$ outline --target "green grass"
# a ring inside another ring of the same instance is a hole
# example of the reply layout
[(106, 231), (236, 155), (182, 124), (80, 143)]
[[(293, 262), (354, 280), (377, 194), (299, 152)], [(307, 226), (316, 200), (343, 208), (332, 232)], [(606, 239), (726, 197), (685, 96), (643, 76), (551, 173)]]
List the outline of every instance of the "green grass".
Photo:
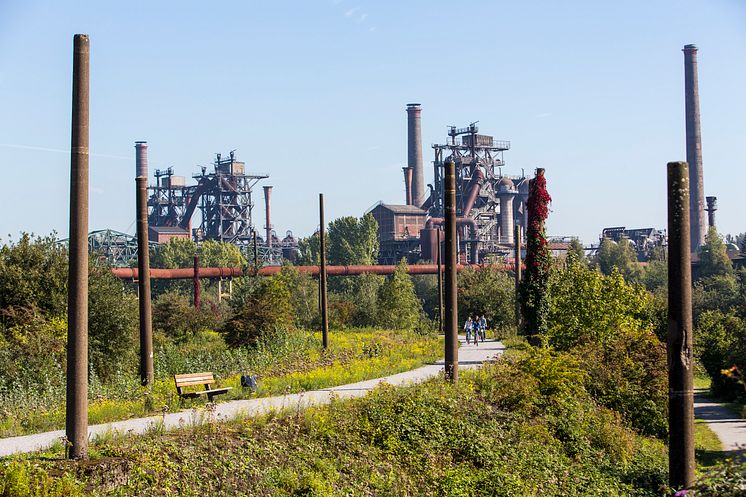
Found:
[[(0, 489), (12, 477), (20, 490), (42, 484), (52, 489), (64, 482), (70, 492), (40, 493), (31, 495), (93, 495), (116, 496), (153, 495), (360, 496), (534, 496), (563, 497), (627, 495), (641, 497), (658, 495), (667, 478), (665, 447), (659, 440), (643, 437), (622, 425), (617, 415), (597, 405), (571, 376), (546, 378), (546, 371), (536, 371), (532, 361), (504, 360), (475, 371), (464, 371), (457, 386), (436, 379), (408, 388), (381, 386), (362, 399), (335, 401), (331, 405), (229, 422), (190, 427), (167, 433), (154, 432), (142, 437), (119, 436), (103, 437), (92, 448), (90, 462), (73, 462), (37, 455), (18, 456), (0, 462)], [(546, 380), (562, 388), (547, 394)], [(562, 359), (550, 369), (556, 371)]]
[(704, 421), (696, 420), (694, 425), (695, 451), (698, 469), (703, 469), (713, 465), (719, 461), (723, 460), (728, 457), (729, 453), (723, 451), (722, 443), (717, 436), (707, 425)]
[[(442, 356), (442, 339), (417, 335), (409, 332), (371, 329), (356, 329), (330, 333), (330, 347), (324, 352), (317, 333), (301, 330), (292, 332), (303, 336), (287, 338), (294, 343), (279, 354), (275, 349), (259, 349), (253, 352), (254, 357), (242, 358), (230, 369), (231, 350), (213, 352), (215, 362), (226, 362), (215, 371), (211, 366), (211, 357), (190, 364), (188, 359), (172, 367), (178, 372), (195, 372), (212, 369), (218, 378), (218, 385), (234, 387), (230, 392), (215, 399), (219, 401), (278, 395), (322, 388), (394, 374), (434, 362)], [(120, 388), (104, 389), (89, 402), (89, 424), (97, 424), (191, 408), (206, 403), (203, 399), (191, 400), (178, 398), (171, 375), (158, 377), (150, 390), (136, 384), (136, 378), (132, 378)], [(64, 404), (60, 403), (56, 407), (35, 406), (15, 409), (11, 403), (0, 404), (0, 409), (8, 414), (0, 423), (0, 438), (64, 428)], [(240, 386), (240, 374), (255, 373), (258, 377), (258, 389), (255, 393)], [(221, 353), (228, 355), (228, 359), (219, 357)], [(205, 349), (215, 345), (208, 343)]]

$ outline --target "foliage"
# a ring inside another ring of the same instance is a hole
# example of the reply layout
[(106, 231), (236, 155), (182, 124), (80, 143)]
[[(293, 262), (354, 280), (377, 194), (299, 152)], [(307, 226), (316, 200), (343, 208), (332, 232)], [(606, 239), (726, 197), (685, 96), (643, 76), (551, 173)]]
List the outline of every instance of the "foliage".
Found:
[(652, 330), (653, 325), (650, 321), (652, 303), (649, 294), (642, 288), (627, 284), (621, 274), (615, 270), (609, 277), (581, 264), (569, 263), (565, 269), (556, 269), (552, 274), (549, 285), (549, 303), (548, 307), (549, 325), (547, 336), (550, 344), (560, 350), (566, 350), (578, 344), (591, 342), (604, 343), (612, 338), (622, 330)]
[[(287, 329), (293, 322), (293, 311), (290, 292), (282, 278), (278, 277), (267, 277), (251, 287), (240, 297), (232, 301), (233, 315), (225, 324), (222, 331), (228, 344), (232, 346), (255, 346), (262, 334), (280, 329)], [(239, 289), (246, 286), (239, 285)]]
[(11, 460), (0, 462), (0, 497), (75, 497), (84, 495), (83, 487), (69, 472), (64, 472), (61, 477), (53, 477), (37, 465), (25, 460)]
[(290, 292), (290, 303), (293, 310), (293, 321), (296, 326), (301, 327), (310, 328), (318, 325), (320, 319), (319, 314), (319, 285), (309, 274), (302, 274), (293, 266), (288, 264), (283, 266), (281, 271), (277, 278), (282, 281), (284, 285)]
[[(212, 426), (208, 437), (194, 427), (162, 437), (126, 437), (103, 440), (95, 449), (104, 456), (122, 458), (130, 462), (125, 484), (105, 493), (123, 496), (149, 493), (204, 495), (413, 495), (488, 496), (537, 495), (555, 497), (635, 495), (640, 497), (657, 495), (667, 476), (664, 444), (638, 435), (624, 426), (612, 412), (595, 404), (584, 391), (579, 378), (583, 373), (566, 357), (539, 350), (525, 358), (507, 360), (462, 374), (458, 386), (437, 380), (407, 388), (380, 387), (362, 399), (335, 401), (332, 405)], [(88, 464), (91, 469), (77, 478), (93, 483), (104, 470)], [(183, 471), (183, 467), (199, 467), (200, 471)]]
[(722, 238), (714, 227), (710, 227), (705, 238), (705, 244), (699, 248), (698, 253), (699, 263), (697, 269), (698, 278), (705, 278), (713, 276), (720, 276), (732, 274), (733, 270), (732, 264), (726, 252), (726, 247)]
[(417, 325), (420, 319), (422, 311), (421, 305), (414, 291), (414, 286), (408, 274), (406, 261), (402, 260), (398, 265), (393, 275), (387, 279), (379, 291), (378, 308), (379, 314), (378, 325), (387, 328), (407, 330), (413, 330)]
[(582, 262), (586, 260), (585, 250), (582, 244), (578, 238), (573, 238), (570, 242), (567, 251), (567, 258), (575, 261)]
[(740, 371), (746, 371), (746, 321), (733, 313), (727, 313), (717, 310), (708, 310), (699, 315), (696, 323), (695, 342), (695, 351), (701, 363), (712, 380), (711, 390), (715, 395), (731, 400), (744, 395), (744, 389), (736, 380), (723, 374), (723, 370), (736, 366)]
[(726, 459), (705, 470), (697, 479), (690, 492), (684, 494), (688, 497), (743, 497), (745, 492), (744, 485), (746, 482), (746, 466), (742, 459), (742, 455)]
[(543, 169), (538, 168), (535, 177), (529, 181), (529, 195), (527, 204), (528, 214), (528, 221), (526, 249), (526, 270), (521, 287), (521, 304), (526, 334), (530, 335), (545, 334), (548, 328), (548, 313), (547, 290), (551, 266), (551, 260), (545, 230), (545, 223), (549, 211), (548, 206), (552, 199), (546, 189), (546, 182)]
[(88, 319), (89, 355), (91, 365), (101, 379), (109, 379), (116, 371), (124, 369), (135, 360), (139, 348), (138, 335), (139, 318), (137, 297), (126, 289), (121, 281), (114, 277), (107, 266), (94, 265), (89, 270)]
[(629, 239), (623, 237), (617, 242), (607, 238), (603, 238), (599, 247), (596, 258), (596, 262), (601, 272), (605, 275), (611, 275), (615, 269), (623, 275), (630, 281), (636, 281), (640, 276), (640, 267), (637, 261), (637, 256), (634, 247)]
[(200, 267), (240, 267), (247, 264), (237, 245), (231, 243), (212, 240), (208, 240), (199, 244), (188, 238), (171, 238), (167, 243), (158, 245), (151, 253), (151, 266), (158, 268), (189, 268), (194, 266), (194, 256), (200, 256)]
[(726, 313), (730, 313), (737, 312), (742, 306), (743, 299), (746, 297), (746, 281), (741, 280), (732, 274), (727, 275), (715, 275), (702, 278), (695, 282), (693, 290), (692, 299), (693, 308), (695, 319), (703, 312), (717, 310)]
[(359, 219), (351, 216), (344, 217), (333, 220), (328, 226), (328, 261), (330, 265), (366, 265), (377, 264), (379, 247), (377, 222), (369, 212)]
[(379, 299), (386, 280), (384, 276), (371, 274), (362, 274), (352, 279), (353, 286), (351, 290), (350, 298), (356, 307), (352, 318), (353, 325), (358, 326), (386, 326), (380, 321), (381, 313), (381, 309)]
[(589, 393), (603, 405), (619, 413), (627, 424), (634, 427), (644, 434), (665, 438), (667, 434), (667, 386), (666, 351), (665, 344), (649, 331), (636, 329), (632, 330), (623, 329), (617, 334), (604, 342), (589, 341), (571, 351), (588, 373), (585, 385)]
[(18, 242), (5, 244), (0, 249), (0, 309), (3, 313), (3, 323), (7, 324), (5, 311), (15, 309), (37, 309), (41, 314), (53, 317), (65, 316), (67, 307), (67, 285), (68, 271), (67, 250), (57, 242), (54, 234), (44, 237), (34, 237), (30, 234), (22, 233)]
[(514, 280), (504, 271), (494, 267), (486, 267), (479, 270), (468, 268), (461, 272), (458, 279), (459, 315), (465, 320), (466, 316), (485, 315), (490, 328), (499, 329), (515, 328), (515, 287)]
[(298, 265), (320, 265), (320, 238), (318, 230), (313, 235), (303, 238), (298, 241), (298, 254), (297, 261)]
[(178, 343), (183, 343), (195, 338), (201, 332), (218, 329), (222, 324), (222, 313), (220, 307), (208, 301), (203, 301), (201, 308), (195, 308), (190, 298), (177, 290), (171, 290), (159, 295), (153, 303), (153, 328)]

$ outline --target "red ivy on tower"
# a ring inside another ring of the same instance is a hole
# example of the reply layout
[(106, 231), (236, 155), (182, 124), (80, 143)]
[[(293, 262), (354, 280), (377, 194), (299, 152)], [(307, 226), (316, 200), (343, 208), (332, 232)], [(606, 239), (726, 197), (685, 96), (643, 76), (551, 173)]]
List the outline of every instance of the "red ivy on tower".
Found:
[(529, 181), (529, 194), (527, 202), (528, 218), (528, 225), (526, 235), (526, 270), (521, 289), (521, 304), (525, 326), (524, 332), (530, 336), (545, 334), (548, 330), (547, 316), (548, 312), (547, 291), (549, 274), (551, 267), (551, 258), (545, 231), (545, 224), (549, 211), (549, 204), (552, 200), (546, 189), (546, 181), (543, 168), (537, 168), (534, 178)]

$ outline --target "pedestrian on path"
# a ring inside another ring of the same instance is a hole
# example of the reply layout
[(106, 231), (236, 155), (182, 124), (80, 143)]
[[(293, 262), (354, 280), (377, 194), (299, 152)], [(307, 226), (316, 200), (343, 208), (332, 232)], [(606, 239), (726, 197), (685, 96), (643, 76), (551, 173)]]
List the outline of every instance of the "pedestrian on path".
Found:
[(477, 347), (479, 344), (479, 325), (478, 316), (475, 315), (473, 320), (472, 321), (472, 330), (474, 341), (474, 343)]
[(487, 321), (484, 315), (483, 313), (479, 321), (480, 327), (480, 336), (483, 343), (486, 337), (486, 329)]
[(469, 316), (466, 321), (464, 325), (464, 329), (466, 337), (467, 344), (469, 344), (472, 330), (472, 318)]

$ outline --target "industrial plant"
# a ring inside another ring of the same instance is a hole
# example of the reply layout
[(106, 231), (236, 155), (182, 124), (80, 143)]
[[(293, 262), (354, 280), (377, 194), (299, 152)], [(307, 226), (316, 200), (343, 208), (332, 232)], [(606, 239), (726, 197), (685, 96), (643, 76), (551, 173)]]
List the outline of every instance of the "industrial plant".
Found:
[(425, 189), (421, 129), (421, 104), (407, 104), (408, 128), (408, 164), (403, 168), (405, 188), (405, 205), (378, 202), (370, 211), (379, 224), (380, 264), (391, 264), (405, 258), (412, 262), (420, 260), (436, 261), (441, 228), (444, 221), (444, 164), (452, 160), (456, 166), (456, 191), (459, 258), (462, 263), (480, 263), (494, 256), (508, 255), (513, 248), (515, 226), (525, 227), (527, 218), (528, 180), (525, 175), (511, 176), (501, 173), (505, 164), (503, 154), (510, 149), (510, 142), (480, 133), (476, 122), (462, 128), (449, 125), (447, 144), (433, 144), (433, 183), (427, 185), (427, 195)]

